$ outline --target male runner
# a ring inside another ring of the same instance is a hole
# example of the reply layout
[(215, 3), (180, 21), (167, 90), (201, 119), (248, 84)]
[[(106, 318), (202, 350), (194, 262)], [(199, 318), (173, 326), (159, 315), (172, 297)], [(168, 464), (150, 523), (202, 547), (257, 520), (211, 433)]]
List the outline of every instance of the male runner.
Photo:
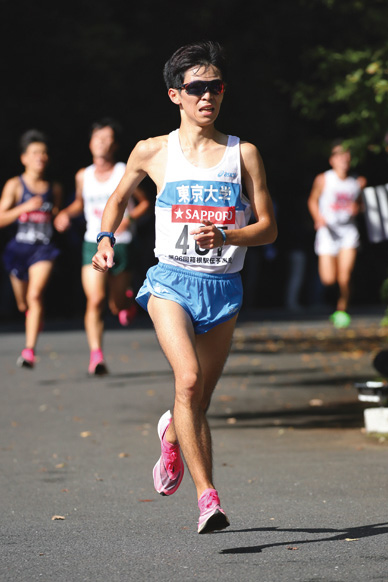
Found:
[(76, 175), (76, 187), (75, 200), (66, 208), (59, 213), (55, 221), (56, 228), (62, 232), (70, 227), (71, 219), (84, 213), (87, 225), (83, 244), (82, 284), (86, 297), (86, 309), (84, 321), (90, 352), (88, 372), (92, 375), (100, 375), (108, 373), (102, 349), (104, 324), (103, 315), (105, 305), (107, 285), (109, 290), (108, 304), (112, 314), (118, 315), (121, 325), (128, 325), (134, 318), (136, 311), (131, 288), (131, 251), (133, 252), (131, 245), (135, 234), (134, 221), (144, 214), (149, 209), (149, 201), (141, 188), (137, 188), (133, 195), (138, 205), (131, 200), (125, 210), (124, 217), (116, 232), (117, 244), (117, 252), (115, 258), (115, 265), (112, 269), (110, 275), (97, 272), (92, 268), (92, 258), (96, 250), (96, 237), (100, 229), (101, 219), (106, 202), (124, 174), (125, 166), (124, 162), (116, 162), (116, 155), (119, 145), (118, 141), (120, 128), (113, 119), (103, 119), (92, 125), (89, 146), (94, 162), (86, 168), (80, 169)]
[(47, 137), (41, 132), (34, 129), (24, 133), (20, 139), (21, 161), (25, 169), (22, 174), (7, 181), (4, 187), (0, 203), (0, 227), (5, 227), (17, 221), (17, 231), (15, 237), (10, 240), (4, 251), (3, 260), (10, 279), (18, 309), (26, 315), (25, 347), (17, 361), (18, 367), (33, 368), (35, 364), (35, 349), (40, 331), (42, 327), (44, 307), (43, 303), (44, 293), (52, 272), (55, 260), (59, 254), (59, 249), (53, 244), (53, 218), (59, 210), (63, 194), (60, 184), (48, 182), (45, 176), (49, 158)]
[(332, 169), (316, 176), (308, 201), (308, 207), (314, 221), (314, 225), (316, 230), (315, 251), (318, 256), (318, 265), (319, 275), (323, 285), (331, 286), (337, 283), (339, 287), (339, 296), (337, 302), (337, 310), (329, 317), (335, 327), (340, 328), (347, 327), (351, 321), (351, 317), (347, 312), (350, 295), (351, 276), (354, 269), (359, 243), (359, 233), (356, 225), (355, 218), (360, 211), (361, 201), (361, 191), (366, 185), (366, 179), (360, 175), (357, 179), (349, 175), (351, 159), (350, 151), (343, 147), (341, 140), (332, 143), (331, 154), (329, 160)]
[[(160, 262), (148, 271), (146, 280), (137, 297), (138, 302), (147, 309), (154, 324), (159, 342), (173, 370), (175, 381), (175, 399), (173, 415), (167, 412), (159, 420), (158, 431), (161, 442), (161, 456), (154, 468), (154, 486), (161, 495), (172, 495), (180, 485), (184, 469), (181, 450), (196, 487), (200, 512), (197, 532), (202, 533), (223, 529), (229, 525), (213, 483), (211, 437), (206, 415), (212, 395), (227, 358), (238, 313), (242, 302), (241, 271), (247, 246), (271, 243), (276, 239), (277, 230), (261, 157), (253, 145), (218, 131), (214, 125), (220, 110), (225, 90), (223, 52), (218, 43), (207, 41), (184, 46), (175, 52), (163, 70), (170, 100), (179, 107), (181, 127), (171, 133), (139, 142), (130, 155), (124, 177), (108, 202), (103, 215), (99, 246), (92, 265), (102, 273), (113, 266), (112, 236), (119, 224), (131, 193), (147, 174), (157, 186), (156, 208), (156, 236), (155, 253)], [(252, 209), (258, 222), (247, 225)], [(245, 185), (247, 196), (242, 193), (242, 180)]]

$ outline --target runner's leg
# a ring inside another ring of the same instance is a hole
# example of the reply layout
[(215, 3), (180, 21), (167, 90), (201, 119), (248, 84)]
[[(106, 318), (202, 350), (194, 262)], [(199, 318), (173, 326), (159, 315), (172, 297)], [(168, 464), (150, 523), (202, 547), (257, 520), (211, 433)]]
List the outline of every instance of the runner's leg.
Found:
[(26, 347), (34, 350), (43, 318), (44, 307), (43, 302), (45, 289), (49, 281), (54, 265), (54, 261), (40, 261), (30, 266), (28, 273), (29, 278), (26, 297), (27, 301), (28, 313), (26, 319)]
[(337, 281), (337, 257), (333, 255), (319, 255), (318, 260), (318, 266), (319, 276), (321, 281), (323, 285), (328, 286), (334, 285)]
[(102, 339), (104, 327), (103, 314), (105, 304), (106, 290), (106, 281), (108, 274), (99, 272), (93, 269), (91, 264), (82, 266), (81, 276), (83, 288), (86, 296), (86, 308), (84, 321), (87, 338), (90, 350), (97, 350), (102, 348)]
[[(212, 355), (204, 353), (206, 348), (215, 347), (210, 339), (206, 341), (195, 336), (191, 319), (185, 310), (177, 303), (151, 296), (148, 305), (148, 310), (155, 327), (159, 342), (174, 372), (175, 384), (174, 424), (170, 425), (166, 435), (167, 440), (172, 443), (179, 441), (183, 454), (197, 490), (198, 499), (206, 489), (213, 489), (212, 474), (211, 441), (209, 429), (205, 414), (211, 395), (228, 354), (231, 336), (236, 319), (220, 325), (212, 331), (212, 342), (220, 343), (222, 347), (216, 347)], [(204, 376), (201, 365), (203, 365), (206, 376)]]
[(351, 277), (355, 265), (357, 254), (357, 249), (353, 248), (343, 248), (338, 255), (338, 273), (337, 277), (340, 293), (337, 305), (337, 309), (341, 311), (347, 311), (350, 295)]
[(204, 380), (204, 396), (202, 402), (202, 406), (206, 413), (210, 403), (211, 397), (223, 370), (226, 361), (229, 354), (232, 338), (238, 316), (237, 315), (231, 319), (218, 325), (207, 332), (207, 333), (196, 336), (197, 352)]
[(127, 271), (123, 271), (115, 275), (111, 274), (108, 279), (108, 300), (109, 308), (113, 315), (118, 315), (119, 311), (124, 309), (128, 309), (133, 302), (133, 299), (128, 298), (126, 295), (127, 290), (131, 288), (131, 274)]
[(26, 298), (28, 283), (29, 282), (19, 279), (13, 275), (10, 275), (10, 280), (18, 310), (24, 314), (27, 310), (27, 302)]

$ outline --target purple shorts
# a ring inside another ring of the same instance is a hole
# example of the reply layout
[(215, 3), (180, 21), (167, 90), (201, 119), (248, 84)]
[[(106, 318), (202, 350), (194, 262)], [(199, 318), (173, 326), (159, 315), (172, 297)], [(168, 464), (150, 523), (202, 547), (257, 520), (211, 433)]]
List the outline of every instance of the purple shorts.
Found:
[(59, 249), (52, 244), (30, 244), (18, 242), (14, 239), (11, 239), (5, 248), (3, 255), (3, 260), (5, 268), (9, 275), (15, 276), (17, 278), (24, 281), (28, 281), (28, 269), (34, 264), (41, 261), (54, 261), (60, 253)]

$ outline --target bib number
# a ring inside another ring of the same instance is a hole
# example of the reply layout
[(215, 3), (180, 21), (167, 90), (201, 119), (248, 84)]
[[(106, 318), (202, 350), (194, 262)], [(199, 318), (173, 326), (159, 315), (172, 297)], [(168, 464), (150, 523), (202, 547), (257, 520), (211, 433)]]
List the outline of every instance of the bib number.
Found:
[[(185, 225), (183, 228), (181, 233), (176, 241), (175, 248), (181, 250), (182, 255), (187, 255), (189, 248), (190, 250), (189, 237), (189, 225)], [(195, 254), (202, 256), (207, 255), (210, 251), (215, 249), (201, 249), (195, 240)], [(219, 258), (222, 254), (222, 248), (218, 246), (217, 255)], [(227, 229), (224, 227), (218, 227), (220, 228)]]

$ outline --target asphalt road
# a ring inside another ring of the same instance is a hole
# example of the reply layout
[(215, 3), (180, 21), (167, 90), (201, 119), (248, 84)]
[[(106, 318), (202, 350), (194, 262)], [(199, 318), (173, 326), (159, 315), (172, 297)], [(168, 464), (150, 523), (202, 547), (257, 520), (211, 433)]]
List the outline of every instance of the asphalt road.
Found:
[(173, 404), (172, 375), (149, 325), (142, 319), (130, 330), (108, 329), (104, 345), (111, 374), (102, 378), (87, 377), (88, 354), (84, 332), (66, 323), (48, 325), (38, 345), (39, 362), (34, 370), (18, 369), (14, 363), (23, 346), (23, 331), (4, 328), (1, 333), (0, 484), (1, 524), (0, 582), (75, 582), (174, 581), (347, 582), (388, 582), (388, 440), (365, 435), (362, 410), (367, 406), (358, 402), (354, 382), (372, 379), (376, 376), (372, 366), (373, 354), (387, 343), (387, 332), (379, 327), (379, 316), (357, 316), (349, 330), (336, 332), (323, 318), (292, 322), (241, 320), (236, 330), (231, 354), (209, 410), (213, 439), (215, 483), (232, 526), (223, 532), (202, 536), (195, 533), (198, 514), (194, 488), (188, 473), (174, 496), (162, 497), (153, 490), (152, 469), (160, 453), (156, 427), (159, 416)]

